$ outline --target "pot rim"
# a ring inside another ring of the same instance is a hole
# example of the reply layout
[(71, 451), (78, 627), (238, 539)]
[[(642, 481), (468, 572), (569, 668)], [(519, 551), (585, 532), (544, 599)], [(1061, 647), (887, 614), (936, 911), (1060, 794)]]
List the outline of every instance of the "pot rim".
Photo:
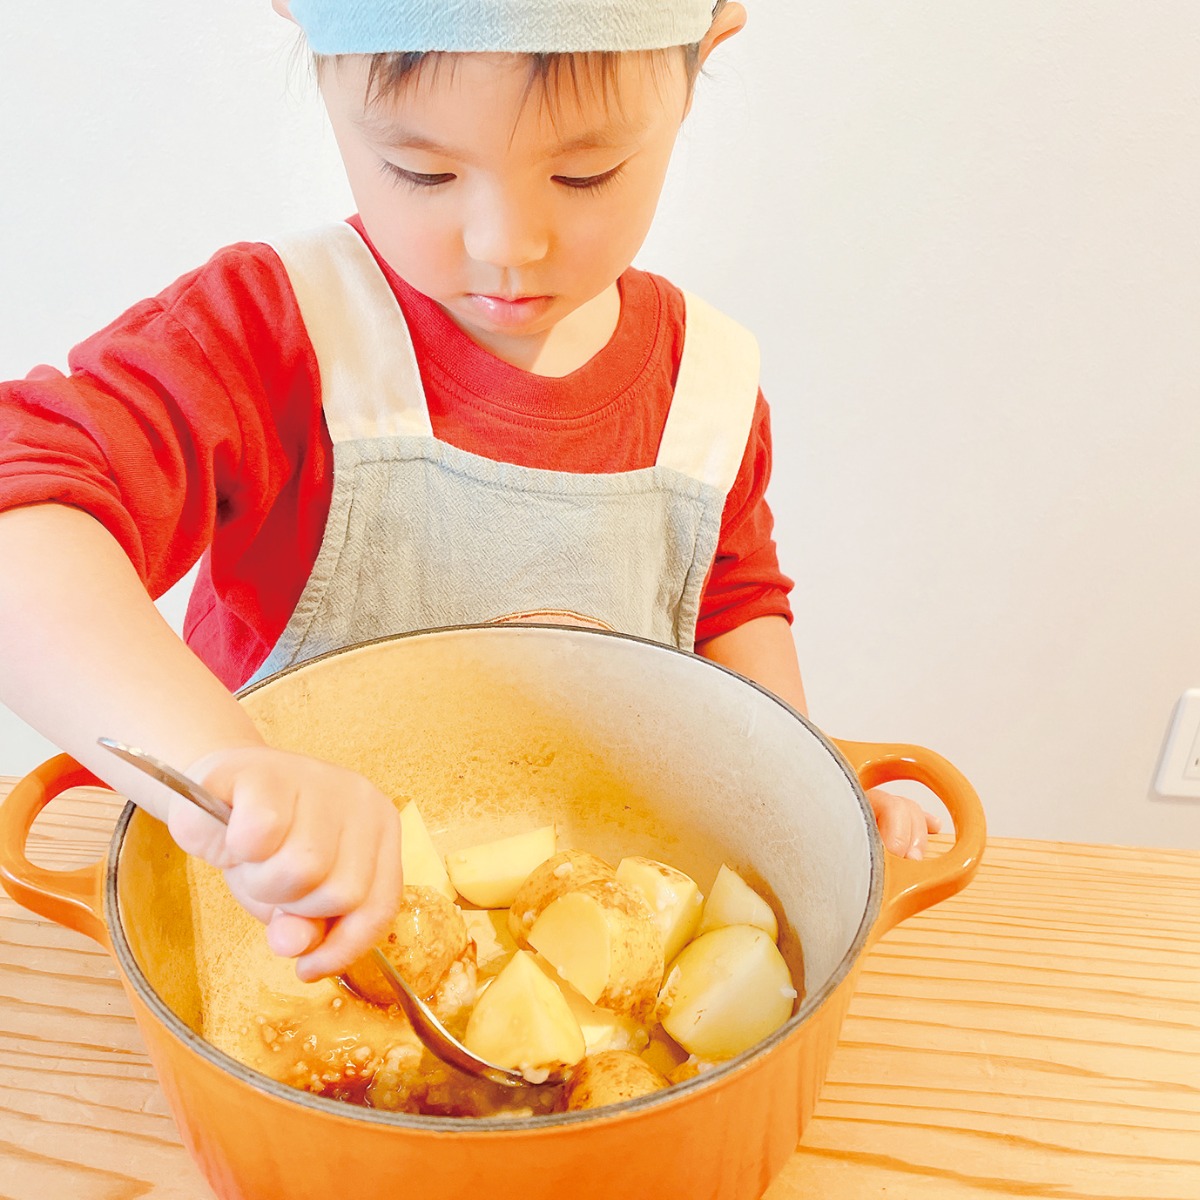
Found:
[(862, 919), (844, 956), (819, 989), (808, 995), (784, 1025), (751, 1048), (697, 1076), (654, 1093), (595, 1110), (526, 1117), (446, 1117), (384, 1111), (316, 1095), (274, 1080), (248, 1067), (196, 1034), (161, 998), (144, 975), (131, 950), (122, 924), (117, 884), (121, 847), (137, 806), (128, 801), (115, 826), (105, 867), (104, 910), (113, 956), (133, 991), (162, 1024), (181, 1042), (212, 1065), (270, 1097), (338, 1117), (429, 1134), (456, 1135), (534, 1134), (557, 1128), (630, 1117), (671, 1104), (680, 1103), (727, 1080), (792, 1037), (845, 981), (861, 954), (880, 911), (883, 889), (883, 847), (872, 812), (857, 776), (829, 738), (806, 717), (763, 686), (729, 668), (697, 654), (642, 637), (604, 629), (522, 621), (517, 624), (466, 624), (403, 632), (363, 641), (298, 662), (236, 692), (239, 698), (314, 663), (355, 650), (416, 637), (422, 638), (479, 630), (511, 634), (530, 629), (549, 630), (559, 634), (612, 638), (641, 644), (656, 651), (696, 659), (747, 684), (784, 709), (818, 739), (848, 781), (867, 829), (870, 864), (868, 892)]

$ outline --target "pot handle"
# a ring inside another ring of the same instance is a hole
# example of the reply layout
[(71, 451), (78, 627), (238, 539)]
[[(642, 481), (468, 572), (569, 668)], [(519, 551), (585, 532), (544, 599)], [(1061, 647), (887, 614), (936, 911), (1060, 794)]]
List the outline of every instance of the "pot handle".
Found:
[(872, 943), (902, 920), (962, 890), (971, 881), (978, 867), (986, 841), (986, 820), (977, 793), (964, 776), (947, 760), (931, 750), (916, 746), (843, 741), (834, 739), (834, 743), (854, 771), (865, 790), (896, 780), (912, 780), (927, 786), (945, 805), (955, 825), (955, 843), (942, 854), (920, 861), (903, 858), (886, 851), (884, 896), (880, 914), (870, 936)]
[(39, 867), (29, 861), (25, 852), (32, 823), (51, 800), (72, 787), (105, 785), (67, 754), (60, 754), (37, 767), (15, 785), (0, 809), (0, 883), (12, 899), (37, 914), (88, 936), (107, 948), (112, 948), (103, 915), (104, 861), (66, 872)]

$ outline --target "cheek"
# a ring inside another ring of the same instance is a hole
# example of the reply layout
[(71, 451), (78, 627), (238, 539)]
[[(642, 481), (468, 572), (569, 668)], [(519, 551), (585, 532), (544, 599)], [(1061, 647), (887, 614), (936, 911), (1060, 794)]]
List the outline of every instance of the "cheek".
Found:
[(365, 227), (377, 249), (397, 273), (408, 282), (427, 294), (453, 284), (460, 274), (458, 267), (461, 260), (460, 242), (439, 225), (422, 216), (419, 209), (415, 212), (394, 205), (381, 213), (361, 213)]
[(642, 246), (653, 219), (658, 193), (656, 189), (631, 188), (608, 202), (594, 205), (589, 213), (578, 221), (572, 256), (578, 260), (609, 264), (618, 263), (623, 270)]
[(461, 242), (454, 223), (447, 211), (435, 201), (382, 178), (378, 184), (355, 192), (361, 218), (372, 243), (394, 270), (415, 286), (419, 286), (418, 279), (433, 272), (445, 274), (458, 259)]
[(622, 270), (639, 251), (652, 224), (665, 180), (672, 144), (664, 139), (662, 143), (649, 147), (640, 159), (631, 164), (628, 176), (620, 181), (612, 193), (595, 204), (596, 219), (592, 238), (592, 252), (609, 263), (623, 261)]

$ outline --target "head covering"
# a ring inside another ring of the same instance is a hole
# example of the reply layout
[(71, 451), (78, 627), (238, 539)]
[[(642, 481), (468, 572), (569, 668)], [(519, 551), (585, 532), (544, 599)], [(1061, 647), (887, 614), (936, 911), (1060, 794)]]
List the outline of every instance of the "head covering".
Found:
[(403, 51), (497, 52), (536, 53), (649, 50), (699, 42), (711, 25), (714, 0), (291, 0), (290, 13), (305, 32), (312, 51), (322, 55)]

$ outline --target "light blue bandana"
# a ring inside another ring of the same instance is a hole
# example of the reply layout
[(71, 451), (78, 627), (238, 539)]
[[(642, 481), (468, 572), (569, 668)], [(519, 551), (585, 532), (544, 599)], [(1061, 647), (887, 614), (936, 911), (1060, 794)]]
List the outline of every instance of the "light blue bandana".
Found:
[(409, 51), (553, 53), (649, 50), (699, 42), (711, 25), (714, 0), (293, 0), (290, 13), (306, 34), (311, 50), (325, 55)]

